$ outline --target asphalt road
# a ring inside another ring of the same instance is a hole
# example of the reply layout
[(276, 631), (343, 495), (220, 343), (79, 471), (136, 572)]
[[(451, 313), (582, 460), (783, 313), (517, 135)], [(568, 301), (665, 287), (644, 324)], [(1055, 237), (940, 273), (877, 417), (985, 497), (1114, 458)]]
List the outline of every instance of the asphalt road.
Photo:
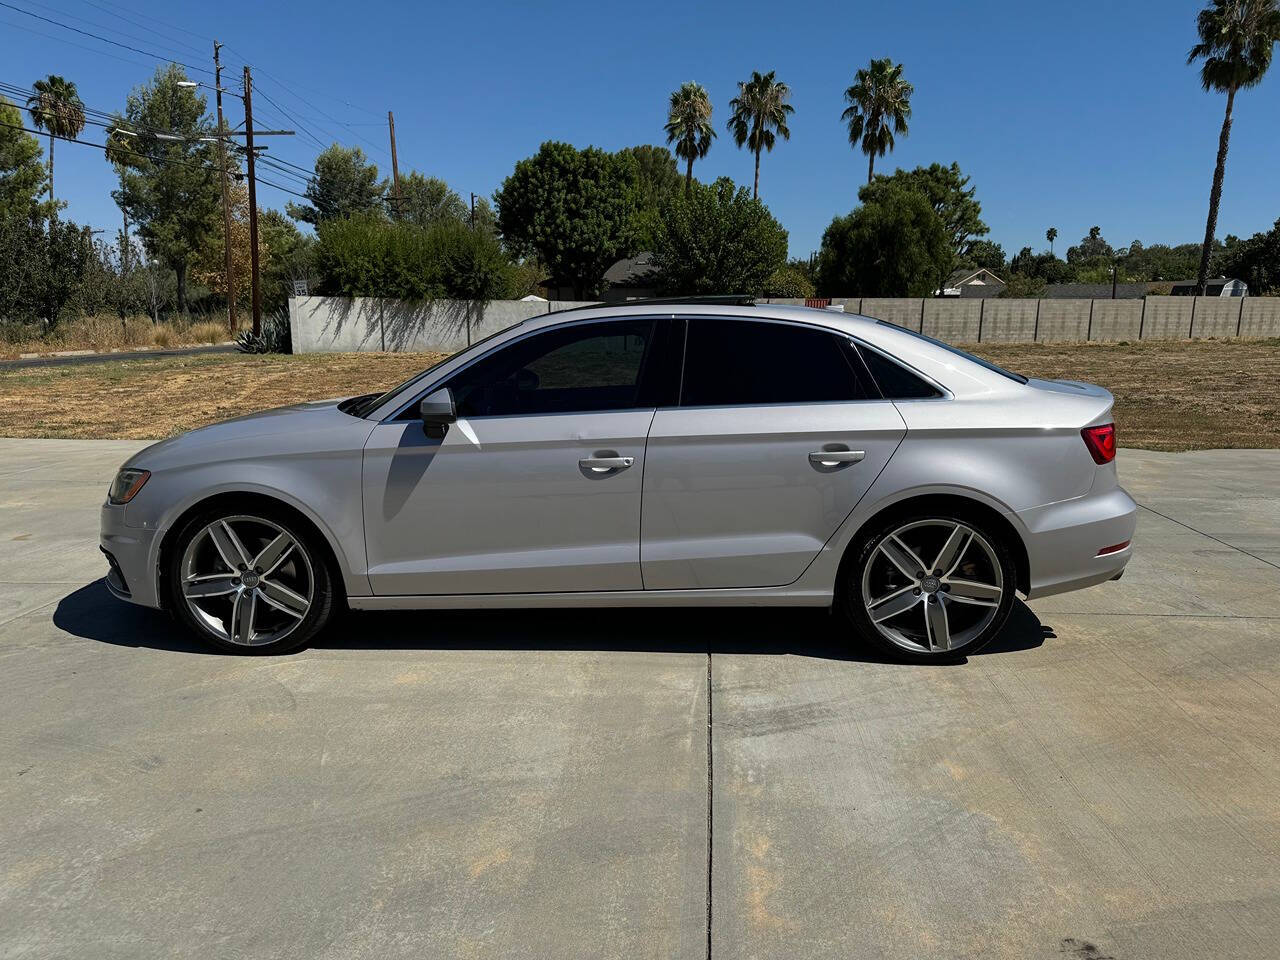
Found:
[(66, 366), (128, 360), (149, 359), (168, 357), (234, 353), (238, 350), (235, 344), (207, 345), (153, 350), (37, 357), (24, 359), (0, 361), (0, 370), (7, 370), (37, 367)]
[(1136, 555), (1123, 581), (1021, 607), (992, 649), (958, 666), (926, 668), (881, 662), (849, 647), (837, 624), (820, 612), (578, 611), (353, 615), (318, 647), (283, 658), (229, 658), (193, 646), (162, 616), (112, 601), (102, 584), (96, 516), (109, 477), (134, 442), (2, 440), (0, 456), (0, 957), (491, 958), (978, 958), (1274, 958), (1280, 932), (1280, 452), (1121, 453), (1121, 477), (1142, 504)]

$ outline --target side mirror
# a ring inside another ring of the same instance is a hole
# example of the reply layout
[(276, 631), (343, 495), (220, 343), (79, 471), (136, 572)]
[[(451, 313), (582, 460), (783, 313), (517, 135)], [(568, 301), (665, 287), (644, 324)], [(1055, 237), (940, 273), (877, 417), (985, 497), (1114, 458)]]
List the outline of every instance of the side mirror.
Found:
[(426, 436), (432, 439), (443, 439), (447, 432), (449, 424), (456, 422), (456, 409), (450, 388), (442, 388), (425, 397), (420, 403), (420, 413)]

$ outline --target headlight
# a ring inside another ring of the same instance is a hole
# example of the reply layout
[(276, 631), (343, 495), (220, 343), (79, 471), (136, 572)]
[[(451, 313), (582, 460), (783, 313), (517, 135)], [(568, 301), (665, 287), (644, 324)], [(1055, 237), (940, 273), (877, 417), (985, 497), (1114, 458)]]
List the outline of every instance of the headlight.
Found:
[(139, 469), (127, 468), (119, 471), (109, 489), (108, 500), (111, 504), (120, 505), (128, 503), (143, 487), (151, 475), (149, 471)]

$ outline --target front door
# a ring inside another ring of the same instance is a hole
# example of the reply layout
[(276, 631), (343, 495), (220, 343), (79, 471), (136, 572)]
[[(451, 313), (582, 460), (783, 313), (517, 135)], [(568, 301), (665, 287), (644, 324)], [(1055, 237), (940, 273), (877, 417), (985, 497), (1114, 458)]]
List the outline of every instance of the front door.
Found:
[(364, 503), (370, 581), (375, 595), (527, 593), (641, 589), (639, 548), (641, 484), (644, 470), (645, 440), (656, 408), (648, 388), (662, 353), (657, 341), (662, 322), (644, 319), (579, 323), (537, 332), (502, 345), (432, 388), (450, 387), (459, 413), (442, 442), (428, 439), (418, 419), (387, 422), (376, 427), (365, 448)]
[(794, 582), (857, 504), (893, 454), (905, 434), (905, 423), (892, 403), (881, 399), (848, 339), (819, 328), (778, 322), (703, 316), (689, 318), (680, 405), (658, 410), (649, 434), (643, 489), (642, 570), (646, 589), (727, 588), (775, 586)]

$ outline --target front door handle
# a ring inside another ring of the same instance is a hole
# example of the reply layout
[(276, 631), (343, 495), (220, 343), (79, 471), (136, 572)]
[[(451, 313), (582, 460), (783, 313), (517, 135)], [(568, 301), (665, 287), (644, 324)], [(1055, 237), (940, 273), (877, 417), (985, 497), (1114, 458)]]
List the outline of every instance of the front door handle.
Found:
[(808, 458), (810, 463), (816, 465), (829, 468), (844, 464), (850, 464), (862, 461), (865, 457), (865, 451), (859, 450), (823, 450), (809, 453)]
[(630, 467), (634, 464), (634, 457), (624, 456), (583, 458), (578, 461), (581, 468), (599, 474), (622, 471)]

